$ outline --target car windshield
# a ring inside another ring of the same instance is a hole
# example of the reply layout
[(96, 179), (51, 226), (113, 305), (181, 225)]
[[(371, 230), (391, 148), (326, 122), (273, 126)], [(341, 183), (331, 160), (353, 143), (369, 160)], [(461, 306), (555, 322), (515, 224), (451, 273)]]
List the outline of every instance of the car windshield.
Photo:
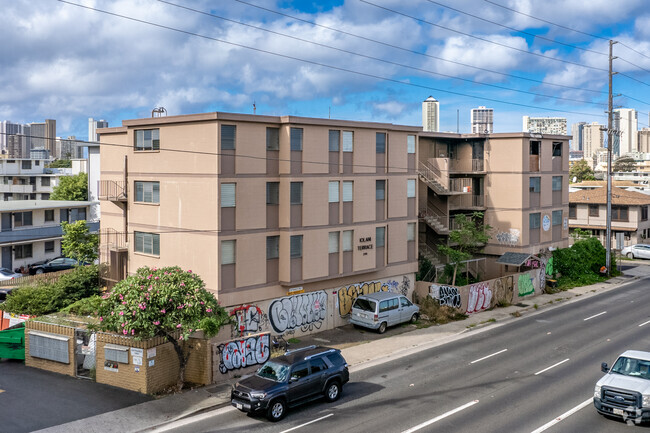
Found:
[(650, 361), (643, 360), (625, 357), (619, 357), (612, 368), (611, 372), (627, 376), (638, 377), (650, 380)]
[(257, 372), (257, 376), (273, 380), (278, 382), (282, 382), (286, 381), (289, 369), (288, 366), (280, 364), (271, 361), (267, 361)]
[(374, 301), (366, 299), (361, 298), (357, 298), (353, 306), (355, 308), (365, 311), (374, 312), (375, 310), (376, 304)]
[(4, 269), (0, 269), (0, 274), (4, 275), (5, 276), (10, 276), (14, 273), (8, 270), (3, 268)]

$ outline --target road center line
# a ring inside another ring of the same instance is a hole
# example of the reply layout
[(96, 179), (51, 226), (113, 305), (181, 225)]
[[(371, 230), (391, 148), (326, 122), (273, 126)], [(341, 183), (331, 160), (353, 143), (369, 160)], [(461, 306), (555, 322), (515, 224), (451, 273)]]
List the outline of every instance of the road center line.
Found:
[(509, 349), (504, 349), (502, 350), (486, 356), (482, 358), (470, 362), (470, 364), (473, 364), (482, 361), (491, 357), (499, 354), (504, 352), (508, 350)]
[(650, 323), (650, 321), (647, 321), (639, 325), (638, 326), (640, 327), (645, 325), (649, 323)]
[(568, 361), (569, 361), (569, 358), (566, 359), (555, 364), (540, 371), (534, 374), (534, 375), (538, 375), (551, 369)]
[(430, 420), (406, 430), (401, 433), (411, 433), (421, 429), (447, 417), (463, 410), (470, 407), (479, 402), (479, 400), (474, 400), (464, 405), (443, 414)]
[(604, 311), (602, 312), (584, 319), (583, 321), (586, 321), (599, 316), (607, 313), (607, 311)]
[(294, 427), (283, 431), (280, 433), (286, 433), (300, 428), (319, 421), (334, 415), (335, 414), (331, 413), (327, 415), (322, 417)]
[(567, 418), (588, 405), (592, 403), (593, 399), (589, 397), (589, 399), (585, 401), (573, 408), (556, 418), (544, 425), (533, 431), (532, 433), (540, 433), (546, 430), (552, 426)]

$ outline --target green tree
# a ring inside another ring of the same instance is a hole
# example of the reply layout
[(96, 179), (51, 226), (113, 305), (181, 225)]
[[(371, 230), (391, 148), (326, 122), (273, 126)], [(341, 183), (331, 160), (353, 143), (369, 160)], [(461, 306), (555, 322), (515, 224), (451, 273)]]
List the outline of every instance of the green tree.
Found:
[(182, 341), (187, 339), (192, 332), (201, 329), (207, 337), (215, 336), (222, 325), (230, 321), (229, 315), (219, 304), (213, 294), (207, 291), (201, 278), (190, 271), (185, 272), (178, 267), (168, 267), (160, 269), (144, 267), (139, 269), (136, 273), (119, 282), (109, 294), (104, 295), (99, 310), (100, 329), (111, 331), (141, 339), (147, 339), (160, 335), (173, 345), (179, 361), (179, 369), (177, 389), (182, 389), (185, 369), (189, 354), (182, 345)]
[(483, 220), (483, 212), (474, 212), (471, 217), (461, 214), (455, 216), (455, 223), (458, 228), (449, 233), (449, 245), (439, 245), (437, 250), (448, 257), (454, 268), (451, 285), (455, 285), (458, 268), (461, 262), (471, 259), (473, 255), (480, 251), (491, 237), (488, 233), (492, 228), (491, 226), (482, 224)]
[(70, 176), (64, 176), (60, 177), (58, 185), (54, 187), (49, 200), (52, 200), (84, 201), (88, 199), (88, 177), (86, 173), (79, 173), (78, 175)]
[(62, 222), (61, 225), (63, 231), (62, 250), (64, 256), (75, 259), (79, 262), (85, 262), (89, 263), (95, 261), (98, 257), (98, 252), (99, 238), (97, 234), (90, 233), (85, 220), (80, 220), (73, 223)]
[(71, 168), (72, 165), (72, 161), (68, 159), (61, 159), (51, 162), (48, 166), (48, 167), (53, 168)]
[(586, 160), (583, 159), (578, 161), (570, 168), (569, 175), (570, 182), (579, 182), (591, 180), (595, 180), (594, 173), (589, 165)]
[(624, 156), (620, 157), (614, 161), (612, 168), (613, 172), (631, 172), (636, 170), (636, 163), (633, 157)]

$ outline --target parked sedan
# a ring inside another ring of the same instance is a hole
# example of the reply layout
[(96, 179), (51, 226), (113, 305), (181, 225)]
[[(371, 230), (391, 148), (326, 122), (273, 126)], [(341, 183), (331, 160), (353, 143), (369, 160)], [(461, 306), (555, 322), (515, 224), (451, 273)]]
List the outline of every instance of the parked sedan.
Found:
[(79, 265), (76, 259), (61, 257), (50, 260), (44, 264), (34, 265), (30, 267), (29, 272), (32, 275), (71, 269)]
[(621, 251), (621, 254), (628, 257), (633, 259), (638, 258), (650, 259), (650, 245), (642, 244), (639, 244), (626, 247)]
[(9, 269), (5, 268), (0, 268), (0, 281), (9, 280), (16, 278), (22, 277), (23, 275), (19, 273), (14, 272)]

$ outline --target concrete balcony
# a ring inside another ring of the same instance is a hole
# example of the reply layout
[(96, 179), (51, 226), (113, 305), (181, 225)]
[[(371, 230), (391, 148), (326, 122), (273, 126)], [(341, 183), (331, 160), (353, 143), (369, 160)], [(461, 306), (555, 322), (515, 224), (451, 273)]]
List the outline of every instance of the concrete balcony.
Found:
[(128, 198), (127, 195), (126, 183), (124, 181), (102, 180), (99, 183), (99, 191), (98, 195), (100, 200), (106, 200), (116, 202), (126, 202)]

